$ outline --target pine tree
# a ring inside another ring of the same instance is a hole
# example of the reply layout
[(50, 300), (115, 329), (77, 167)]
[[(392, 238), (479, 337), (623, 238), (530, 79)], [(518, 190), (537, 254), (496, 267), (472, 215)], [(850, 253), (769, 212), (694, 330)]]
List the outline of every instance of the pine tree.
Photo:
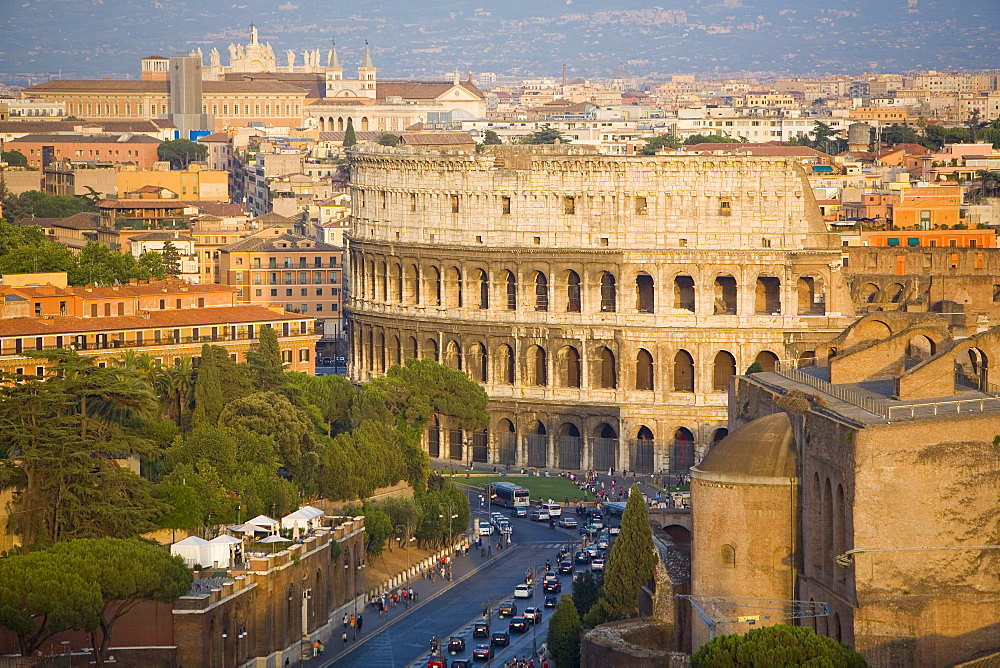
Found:
[(342, 144), (343, 148), (348, 148), (357, 144), (357, 140), (353, 124), (352, 118), (348, 118), (347, 126), (345, 132), (344, 139)]
[(580, 664), (580, 643), (581, 619), (570, 595), (563, 595), (549, 623), (547, 643), (550, 654), (559, 668), (577, 668)]
[(174, 244), (169, 240), (164, 243), (161, 252), (162, 261), (167, 274), (172, 276), (179, 274), (181, 270), (180, 263), (180, 253)]
[(593, 610), (587, 616), (598, 615), (606, 620), (622, 619), (634, 616), (638, 613), (638, 597), (640, 589), (654, 576), (658, 558), (653, 544), (647, 509), (638, 487), (633, 484), (621, 523), (621, 530), (609, 554), (601, 597)]
[(259, 331), (259, 342), (256, 348), (247, 352), (247, 359), (256, 385), (259, 390), (267, 391), (282, 384), (284, 379), (283, 365), (281, 357), (281, 352), (276, 331), (270, 327), (261, 327)]
[(865, 659), (851, 647), (815, 633), (812, 629), (781, 624), (752, 630), (744, 635), (734, 634), (720, 635), (704, 645), (690, 657), (693, 668), (707, 668), (717, 666), (756, 665), (783, 668), (806, 665), (815, 666), (841, 666), (845, 668), (863, 668), (867, 666)]

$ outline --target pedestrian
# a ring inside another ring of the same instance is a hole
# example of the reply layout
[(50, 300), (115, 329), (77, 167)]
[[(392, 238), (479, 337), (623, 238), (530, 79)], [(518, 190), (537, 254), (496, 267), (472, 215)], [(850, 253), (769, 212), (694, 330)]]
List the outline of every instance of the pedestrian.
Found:
[(319, 643), (318, 639), (314, 639), (312, 643), (312, 655), (314, 658), (319, 656)]
[(325, 649), (325, 644), (321, 641), (319, 641), (319, 646), (318, 650), (319, 652), (319, 656), (322, 657), (324, 653)]
[(349, 620), (348, 613), (347, 615), (346, 611), (343, 617), (343, 629), (346, 630)]
[[(342, 638), (344, 646), (346, 647), (348, 640), (348, 635), (346, 629), (342, 634)], [(286, 661), (286, 665), (288, 665), (287, 663)]]
[(349, 620), (349, 627), (354, 628), (356, 624), (356, 617), (352, 614)]
[(358, 633), (360, 633), (362, 628), (363, 622), (363, 615), (359, 615), (357, 621), (357, 627)]

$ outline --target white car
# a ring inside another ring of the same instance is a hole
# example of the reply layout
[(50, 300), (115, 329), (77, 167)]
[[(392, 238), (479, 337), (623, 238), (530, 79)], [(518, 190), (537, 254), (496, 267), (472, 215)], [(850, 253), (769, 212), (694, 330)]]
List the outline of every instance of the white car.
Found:
[(591, 563), (591, 570), (595, 571), (599, 570), (601, 571), (605, 570), (605, 558), (594, 558)]
[(532, 587), (526, 584), (522, 584), (516, 586), (513, 594), (514, 598), (533, 598), (533, 591)]
[(493, 534), (493, 527), (489, 523), (484, 520), (478, 520), (478, 531), (479, 535), (484, 535), (488, 536)]
[(559, 525), (564, 528), (578, 528), (578, 523), (576, 519), (568, 516), (562, 516), (559, 521)]

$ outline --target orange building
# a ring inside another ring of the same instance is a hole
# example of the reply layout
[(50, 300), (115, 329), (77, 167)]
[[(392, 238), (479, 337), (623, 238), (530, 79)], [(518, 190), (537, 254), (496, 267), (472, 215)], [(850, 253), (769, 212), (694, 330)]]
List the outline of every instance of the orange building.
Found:
[(229, 201), (229, 174), (224, 171), (207, 169), (195, 162), (183, 170), (124, 170), (117, 173), (117, 190), (120, 198), (128, 198), (130, 193), (147, 186), (153, 186), (170, 190), (176, 198), (191, 201), (209, 200), (214, 201)]
[(898, 201), (890, 205), (889, 212), (890, 221), (893, 228), (898, 230), (909, 229), (931, 230), (944, 228), (946, 224), (949, 228), (961, 222), (961, 207), (963, 199), (961, 186), (927, 186), (907, 189), (901, 192)]
[(862, 232), (860, 237), (865, 245), (879, 247), (966, 247), (997, 248), (997, 233), (991, 229), (951, 229), (947, 230), (930, 230)]
[(134, 163), (141, 169), (148, 169), (159, 160), (156, 152), (161, 140), (140, 134), (96, 134), (82, 133), (76, 134), (38, 133), (24, 136), (5, 142), (5, 150), (18, 150), (28, 158), (28, 166), (39, 169), (43, 167), (43, 147), (52, 147), (52, 162), (64, 159), (102, 161), (113, 163)]

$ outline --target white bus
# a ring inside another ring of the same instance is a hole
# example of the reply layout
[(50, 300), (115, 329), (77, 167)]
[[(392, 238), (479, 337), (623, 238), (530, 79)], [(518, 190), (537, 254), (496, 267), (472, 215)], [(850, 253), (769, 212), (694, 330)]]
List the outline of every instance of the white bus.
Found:
[(513, 483), (505, 482), (493, 483), (488, 486), (488, 491), (491, 496), (493, 503), (510, 507), (528, 506), (530, 502), (530, 495), (529, 490)]

